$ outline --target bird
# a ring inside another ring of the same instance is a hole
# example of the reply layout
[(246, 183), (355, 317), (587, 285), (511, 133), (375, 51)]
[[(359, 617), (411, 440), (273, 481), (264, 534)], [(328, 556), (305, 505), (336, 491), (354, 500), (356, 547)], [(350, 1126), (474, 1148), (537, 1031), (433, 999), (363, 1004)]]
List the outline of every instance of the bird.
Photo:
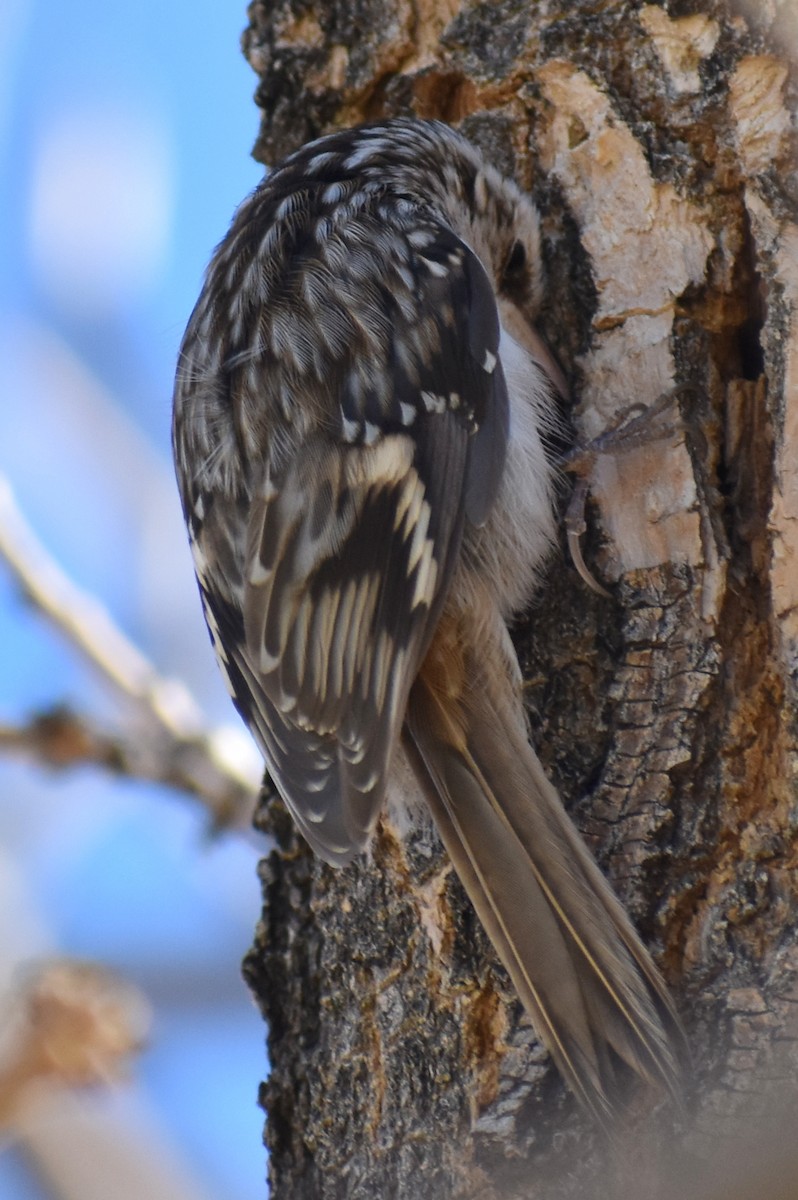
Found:
[(546, 300), (539, 215), (534, 203), (460, 132), (444, 122), (397, 117), (320, 136), (276, 164), (239, 208), (212, 258), (181, 346), (174, 391), (173, 446), (179, 488), (207, 627), (226, 686), (262, 753), (269, 776), (310, 847), (333, 867), (343, 868), (368, 845), (380, 815), (399, 746), (403, 746), (457, 874), (536, 1029), (569, 1087), (601, 1123), (616, 1121), (627, 1077), (660, 1094), (679, 1095), (683, 1036), (674, 1004), (652, 959), (563, 807), (529, 741), (520, 669), (507, 624), (531, 601), (555, 538), (557, 392), (566, 388), (561, 370), (535, 329)]

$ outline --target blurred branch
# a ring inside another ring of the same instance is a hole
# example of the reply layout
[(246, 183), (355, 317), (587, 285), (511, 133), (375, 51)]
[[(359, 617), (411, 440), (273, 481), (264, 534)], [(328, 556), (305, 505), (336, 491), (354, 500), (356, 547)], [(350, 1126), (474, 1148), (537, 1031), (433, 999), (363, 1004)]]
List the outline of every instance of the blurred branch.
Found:
[(142, 1048), (150, 1023), (149, 1005), (139, 990), (99, 964), (59, 958), (39, 964), (4, 1001), (4, 1028), (13, 1032), (0, 1059), (0, 1132), (24, 1154), (48, 1193), (59, 1200), (140, 1200), (207, 1200), (207, 1193), (167, 1148), (157, 1133), (134, 1121), (132, 1112), (113, 1113), (113, 1106), (98, 1107), (86, 1089), (100, 1090), (105, 1099), (112, 1100), (116, 1085), (127, 1080), (133, 1060)]
[(7, 479), (0, 473), (0, 552), (28, 598), (59, 630), (121, 693), (147, 707), (162, 725), (177, 735), (195, 732), (203, 724), (201, 711), (184, 686), (176, 681), (161, 679), (156, 670), (116, 626), (104, 606), (93, 596), (79, 588), (63, 571), (38, 539), (19, 508)]
[(250, 822), (256, 790), (244, 780), (231, 775), (230, 769), (221, 764), (210, 740), (214, 735), (187, 737), (154, 738), (140, 732), (106, 732), (67, 706), (58, 706), (35, 715), (24, 725), (0, 724), (0, 752), (27, 757), (58, 771), (81, 765), (95, 765), (122, 776), (167, 785), (195, 797), (210, 811), (214, 828), (225, 828)]
[(153, 666), (125, 636), (96, 597), (82, 590), (67, 576), (38, 539), (18, 507), (7, 479), (0, 473), (0, 553), (28, 599), (132, 707), (135, 718), (131, 731), (111, 734), (98, 729), (92, 720), (61, 706), (33, 718), (27, 725), (0, 727), (0, 749), (33, 757), (52, 767), (64, 768), (79, 763), (93, 763), (130, 777), (166, 783), (199, 798), (210, 812), (215, 828), (249, 824), (260, 781), (247, 766), (233, 760), (224, 730), (208, 730), (199, 706), (182, 682), (162, 678)]
[(31, 1087), (49, 1080), (71, 1088), (112, 1083), (126, 1076), (131, 1058), (142, 1048), (150, 1022), (149, 1006), (139, 991), (99, 964), (68, 959), (56, 959), (39, 964), (12, 996), (13, 1011), (4, 1015), (17, 1029), (9, 1054), (0, 1063), (0, 1128), (12, 1127)]

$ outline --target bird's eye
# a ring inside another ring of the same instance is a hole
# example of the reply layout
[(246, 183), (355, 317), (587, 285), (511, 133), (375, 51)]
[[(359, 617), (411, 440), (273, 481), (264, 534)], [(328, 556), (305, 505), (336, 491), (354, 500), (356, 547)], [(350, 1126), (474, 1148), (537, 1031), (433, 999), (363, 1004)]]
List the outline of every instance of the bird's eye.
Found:
[(518, 281), (526, 266), (527, 260), (526, 249), (524, 245), (520, 240), (516, 240), (511, 247), (502, 272), (503, 281), (510, 284)]

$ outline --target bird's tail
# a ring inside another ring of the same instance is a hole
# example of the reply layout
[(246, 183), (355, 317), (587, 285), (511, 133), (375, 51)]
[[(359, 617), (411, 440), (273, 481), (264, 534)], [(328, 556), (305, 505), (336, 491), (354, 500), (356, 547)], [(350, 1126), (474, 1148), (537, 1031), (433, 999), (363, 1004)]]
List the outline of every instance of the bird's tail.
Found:
[(657, 970), (624, 911), (578, 835), (527, 740), (523, 718), (507, 670), (496, 670), (495, 653), (502, 645), (465, 646), (455, 622), (445, 615), (411, 694), (408, 713), (409, 751), (447, 850), (477, 912), (538, 1031), (570, 1087), (601, 1120), (608, 1122), (620, 1100), (619, 1091), (626, 1067), (654, 1087), (678, 1096), (683, 1037), (677, 1016)]

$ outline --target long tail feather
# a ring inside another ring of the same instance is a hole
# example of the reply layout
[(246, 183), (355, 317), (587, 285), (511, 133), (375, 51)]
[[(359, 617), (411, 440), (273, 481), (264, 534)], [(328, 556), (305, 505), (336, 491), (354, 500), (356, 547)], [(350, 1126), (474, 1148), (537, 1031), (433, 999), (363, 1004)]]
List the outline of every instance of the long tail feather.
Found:
[(444, 695), (437, 683), (453, 678), (451, 661), (443, 674), (439, 662), (428, 661), (412, 690), (408, 714), (409, 751), (448, 852), (484, 926), (557, 1065), (575, 1093), (604, 1121), (610, 1119), (617, 1098), (619, 1061), (650, 1084), (678, 1096), (683, 1034), (661, 978), (626, 914), (579, 837), (531, 747), (506, 673), (482, 670), (470, 652), (457, 647), (462, 686), (455, 697), (449, 684)]

